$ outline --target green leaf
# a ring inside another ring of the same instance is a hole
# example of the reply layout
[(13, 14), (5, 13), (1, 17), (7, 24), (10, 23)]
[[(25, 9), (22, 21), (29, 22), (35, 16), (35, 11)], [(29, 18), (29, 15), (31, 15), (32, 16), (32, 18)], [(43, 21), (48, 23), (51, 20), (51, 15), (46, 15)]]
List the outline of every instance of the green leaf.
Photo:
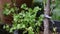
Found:
[(15, 11), (14, 8), (11, 8), (10, 11), (13, 12)]
[(24, 3), (25, 4), (22, 4), (21, 8), (24, 9), (28, 8), (26, 7), (28, 6)]
[(17, 24), (17, 29), (20, 29), (21, 24)]
[(9, 32), (13, 32), (13, 28), (11, 28)]
[(36, 13), (37, 13), (37, 11), (41, 10), (41, 7), (40, 9), (37, 5), (37, 7), (34, 7), (33, 12)]
[(28, 34), (34, 34), (33, 29), (34, 28), (30, 27), (28, 29)]

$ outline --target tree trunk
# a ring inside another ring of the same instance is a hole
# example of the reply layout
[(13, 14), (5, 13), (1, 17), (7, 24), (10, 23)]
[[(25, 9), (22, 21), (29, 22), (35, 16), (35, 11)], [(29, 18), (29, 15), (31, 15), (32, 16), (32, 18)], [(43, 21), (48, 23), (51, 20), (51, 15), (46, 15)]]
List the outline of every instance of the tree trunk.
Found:
[[(44, 34), (49, 34), (49, 20), (48, 22), (49, 19), (45, 17), (44, 21)], [(50, 0), (46, 0), (47, 2), (46, 6), (44, 6), (44, 14), (45, 16), (48, 15), (49, 17), (50, 13)]]

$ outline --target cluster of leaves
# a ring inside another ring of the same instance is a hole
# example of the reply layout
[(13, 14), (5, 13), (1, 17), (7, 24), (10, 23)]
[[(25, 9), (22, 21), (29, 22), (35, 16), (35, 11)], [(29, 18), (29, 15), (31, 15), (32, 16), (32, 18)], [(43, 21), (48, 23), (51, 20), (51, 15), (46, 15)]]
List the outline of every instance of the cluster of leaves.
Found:
[[(42, 21), (44, 16), (42, 15), (40, 16), (38, 21), (35, 20), (37, 11), (42, 9), (38, 7), (34, 7), (34, 9), (30, 8), (27, 7), (26, 4), (23, 4), (21, 7), (23, 10), (19, 13), (18, 14), (14, 12), (19, 10), (18, 9), (17, 7), (12, 7), (11, 9), (10, 4), (7, 4), (5, 8), (4, 9), (3, 14), (7, 15), (12, 14), (13, 15), (13, 19), (12, 24), (13, 22), (12, 27), (8, 27), (10, 26), (8, 24), (4, 25), (4, 27), (3, 28), (10, 32), (14, 32), (12, 31), (20, 29), (24, 29), (26, 30), (22, 33), (26, 33), (28, 30), (28, 34), (34, 34), (33, 30), (34, 32), (34, 27), (36, 27), (37, 26), (37, 28), (36, 31), (39, 32), (39, 27), (38, 26), (40, 26), (41, 25), (41, 21)], [(35, 24), (35, 22), (36, 22), (36, 23)]]
[[(4, 15), (8, 15), (12, 14), (17, 11), (20, 10), (16, 7), (15, 6), (15, 5), (11, 7), (11, 4), (10, 3), (6, 4), (8, 3), (5, 4), (3, 10), (4, 8), (3, 13)], [(15, 4), (15, 3), (14, 2), (14, 4)]]

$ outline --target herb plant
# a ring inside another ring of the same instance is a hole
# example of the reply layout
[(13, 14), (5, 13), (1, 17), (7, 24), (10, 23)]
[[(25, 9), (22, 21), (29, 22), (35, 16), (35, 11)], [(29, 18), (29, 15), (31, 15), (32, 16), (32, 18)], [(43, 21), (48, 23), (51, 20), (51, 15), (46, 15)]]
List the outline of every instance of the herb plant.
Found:
[[(3, 14), (8, 16), (8, 15), (12, 14), (13, 19), (12, 23), (13, 23), (11, 27), (10, 28), (8, 24), (4, 25), (4, 27), (2, 27), (8, 31), (13, 33), (14, 31), (15, 30), (24, 29), (23, 34), (27, 32), (28, 30), (28, 34), (32, 34), (40, 32), (39, 31), (39, 26), (41, 25), (41, 21), (42, 21), (44, 16), (42, 15), (38, 18), (40, 19), (36, 21), (35, 18), (36, 18), (36, 14), (38, 10), (40, 10), (42, 9), (37, 6), (38, 7), (34, 7), (34, 9), (27, 7), (26, 3), (25, 5), (24, 3), (21, 7), (22, 10), (18, 13), (15, 13), (19, 11), (18, 10), (20, 9), (15, 6), (11, 8), (10, 5), (11, 4), (6, 4), (4, 8)], [(36, 25), (37, 26), (36, 30), (35, 29)], [(35, 30), (36, 32), (34, 32)], [(35, 22), (36, 22), (36, 23), (35, 24)]]

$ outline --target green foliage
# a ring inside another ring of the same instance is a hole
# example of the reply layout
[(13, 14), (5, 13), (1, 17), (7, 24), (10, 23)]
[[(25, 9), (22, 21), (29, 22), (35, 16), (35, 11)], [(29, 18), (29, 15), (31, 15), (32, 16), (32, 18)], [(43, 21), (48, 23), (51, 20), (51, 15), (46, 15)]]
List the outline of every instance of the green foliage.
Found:
[(18, 8), (14, 6), (14, 7), (9, 6), (12, 4), (5, 4), (4, 7), (3, 14), (8, 15), (12, 14), (20, 9), (18, 9)]
[(43, 0), (33, 0), (33, 3), (39, 3), (43, 2)]
[(34, 34), (33, 29), (34, 28), (30, 27), (28, 29), (28, 34)]
[(55, 10), (54, 8), (53, 15), (52, 16), (53, 20), (60, 20), (60, 9), (56, 8)]
[[(19, 13), (18, 14), (14, 12), (17, 11), (17, 7), (11, 7), (13, 8), (9, 7), (11, 8), (5, 7), (3, 13), (6, 15), (8, 15), (12, 13), (13, 17), (13, 19), (12, 23), (13, 23), (11, 28), (10, 29), (9, 25), (6, 24), (3, 28), (7, 30), (8, 31), (13, 33), (14, 30), (20, 29), (24, 29), (27, 30), (23, 32), (23, 33), (27, 31), (30, 32), (27, 34), (34, 34), (33, 30), (35, 29), (33, 28), (37, 26), (36, 32), (37, 31), (38, 32), (39, 31), (39, 27), (38, 26), (42, 25), (41, 24), (42, 19), (43, 21), (44, 16), (42, 15), (40, 16), (38, 21), (35, 23), (35, 18), (37, 17), (35, 17), (38, 10), (40, 10), (42, 9), (38, 7), (34, 7), (34, 9), (29, 8), (25, 5), (27, 4), (24, 4), (20, 7), (23, 9), (25, 10), (23, 10)], [(9, 9), (10, 9), (10, 10), (9, 11)], [(26, 12), (26, 10), (27, 10), (27, 11)]]
[(56, 3), (52, 4), (52, 8), (55, 7), (52, 12), (53, 13), (52, 18), (54, 20), (60, 20), (60, 0), (55, 0), (55, 2)]

